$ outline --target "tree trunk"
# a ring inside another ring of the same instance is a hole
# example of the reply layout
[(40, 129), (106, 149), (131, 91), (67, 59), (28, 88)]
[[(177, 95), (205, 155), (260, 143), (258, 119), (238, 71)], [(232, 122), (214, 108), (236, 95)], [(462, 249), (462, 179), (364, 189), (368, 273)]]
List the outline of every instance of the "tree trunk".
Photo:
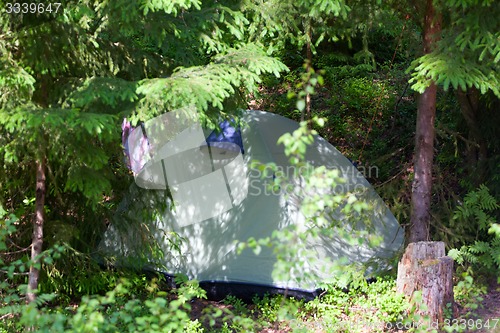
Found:
[(27, 302), (33, 302), (37, 298), (35, 293), (38, 288), (38, 284), (40, 269), (40, 255), (42, 251), (43, 241), (44, 208), (46, 191), (45, 158), (43, 157), (37, 160), (36, 163), (37, 174), (36, 179), (35, 215), (33, 226), (31, 253), (31, 258), (32, 262), (30, 267), (29, 274), (27, 298)]
[[(312, 38), (310, 25), (309, 23), (308, 32), (307, 53), (307, 66), (306, 70), (309, 77), (311, 70), (312, 63), (312, 59), (311, 42), (312, 42), (311, 38)], [(309, 91), (307, 91), (306, 96), (306, 108), (307, 120), (311, 120), (311, 95)], [(309, 81), (308, 84), (310, 84)]]
[[(433, 82), (419, 97), (417, 109), (416, 142), (414, 172), (414, 178), (412, 187), (410, 233), (409, 242), (425, 241), (429, 239), (430, 213), (432, 181), (432, 176), (434, 133), (434, 125), (436, 109), (436, 103), (437, 87)], [(439, 37), (441, 29), (441, 19), (440, 15), (436, 13), (432, 0), (427, 0), (424, 31), (424, 53), (430, 53)]]
[[(312, 61), (312, 55), (311, 44), (312, 40), (311, 25), (310, 21), (307, 21), (306, 34), (307, 32), (306, 50), (306, 54), (307, 58), (306, 63), (306, 74), (310, 81)], [(301, 117), (301, 121), (307, 120), (311, 120), (311, 95), (309, 91), (306, 91), (305, 110), (302, 110)], [(306, 88), (310, 83), (311, 82), (306, 82)]]
[(445, 315), (444, 311), (449, 303), (453, 305), (454, 300), (453, 291), (453, 259), (449, 257), (445, 256), (445, 247), (443, 242), (420, 242), (416, 243), (410, 243), (398, 265), (397, 287), (397, 291), (409, 297), (411, 301), (415, 302), (414, 295), (414, 291), (421, 291), (422, 295), (421, 304), (425, 304), (427, 309), (423, 309), (417, 310), (418, 314), (425, 317), (419, 324), (422, 325), (428, 325), (433, 328), (437, 328), (445, 320)]

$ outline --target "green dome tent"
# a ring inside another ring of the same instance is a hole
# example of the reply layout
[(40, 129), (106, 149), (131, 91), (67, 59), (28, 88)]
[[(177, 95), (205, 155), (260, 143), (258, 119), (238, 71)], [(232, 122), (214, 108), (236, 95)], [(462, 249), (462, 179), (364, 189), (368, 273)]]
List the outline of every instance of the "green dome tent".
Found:
[[(272, 249), (264, 247), (258, 255), (249, 248), (238, 253), (237, 241), (270, 237), (274, 232), (290, 225), (304, 223), (305, 218), (300, 209), (301, 198), (279, 191), (271, 191), (269, 185), (277, 175), (271, 173), (265, 177), (251, 162), (272, 163), (286, 173), (293, 169), (284, 153), (283, 146), (277, 144), (278, 138), (297, 129), (300, 124), (276, 114), (259, 111), (246, 111), (242, 116), (241, 129), (221, 124), (222, 132), (208, 133), (201, 128), (196, 118), (187, 117), (188, 112), (168, 113), (144, 124), (141, 130), (135, 130), (127, 139), (129, 153), (137, 163), (134, 172), (136, 183), (121, 204), (100, 245), (100, 250), (106, 255), (115, 257), (119, 265), (142, 262), (143, 268), (158, 270), (170, 275), (181, 273), (201, 282), (215, 298), (220, 298), (229, 292), (241, 297), (263, 292), (285, 290), (290, 294), (313, 294), (323, 282), (328, 281), (328, 270), (338, 258), (347, 258), (349, 262), (376, 263), (379, 269), (387, 268), (404, 243), (403, 231), (390, 211), (365, 178), (338, 150), (318, 135), (307, 149), (306, 158), (313, 167), (324, 166), (328, 169), (337, 169), (346, 181), (340, 188), (344, 191), (363, 189), (362, 199), (370, 204), (369, 220), (370, 232), (380, 236), (381, 241), (375, 249), (366, 244), (353, 245), (338, 236), (312, 238), (307, 245), (316, 255), (316, 260), (306, 262), (302, 271), (293, 270), (286, 279), (272, 274), (277, 261)], [(160, 254), (160, 262), (153, 260), (153, 253)], [(342, 214), (335, 212), (334, 218), (343, 220)], [(151, 248), (151, 239), (156, 240), (157, 248)], [(145, 149), (144, 137), (150, 141)], [(294, 186), (300, 186), (300, 181), (296, 181)]]

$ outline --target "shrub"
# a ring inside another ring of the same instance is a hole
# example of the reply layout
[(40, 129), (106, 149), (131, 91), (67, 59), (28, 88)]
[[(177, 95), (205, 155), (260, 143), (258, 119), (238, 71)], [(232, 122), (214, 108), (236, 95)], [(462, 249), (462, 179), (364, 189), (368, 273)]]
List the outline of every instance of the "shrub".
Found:
[(491, 272), (492, 269), (500, 270), (500, 238), (499, 227), (493, 214), (500, 208), (495, 198), (489, 192), (487, 186), (481, 185), (478, 189), (466, 195), (463, 204), (456, 209), (453, 218), (451, 227), (455, 229), (455, 232), (462, 234), (475, 234), (475, 238), (472, 244), (467, 244), (457, 248), (451, 249), (448, 254), (451, 257), (459, 264), (464, 266), (471, 265), (475, 268)]

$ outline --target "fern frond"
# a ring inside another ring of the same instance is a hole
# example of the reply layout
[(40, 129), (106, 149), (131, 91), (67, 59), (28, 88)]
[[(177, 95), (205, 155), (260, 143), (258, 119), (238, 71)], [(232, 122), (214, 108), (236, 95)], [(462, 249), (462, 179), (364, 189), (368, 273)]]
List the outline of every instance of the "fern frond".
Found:
[(490, 244), (486, 242), (480, 241), (476, 241), (474, 244), (468, 247), (468, 252), (472, 253), (473, 254), (480, 254), (488, 252), (490, 249)]

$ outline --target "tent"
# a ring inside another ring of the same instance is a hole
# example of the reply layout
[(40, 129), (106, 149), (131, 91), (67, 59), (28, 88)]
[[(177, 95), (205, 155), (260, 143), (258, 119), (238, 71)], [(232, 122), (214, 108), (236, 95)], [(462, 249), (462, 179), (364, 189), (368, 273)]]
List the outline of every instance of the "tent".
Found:
[[(255, 293), (286, 291), (292, 295), (314, 295), (320, 285), (331, 277), (328, 270), (339, 259), (372, 265), (372, 272), (388, 268), (402, 247), (404, 233), (394, 216), (368, 182), (352, 163), (323, 138), (316, 136), (312, 145), (307, 148), (306, 157), (309, 164), (338, 170), (346, 182), (340, 187), (340, 191), (363, 190), (358, 192), (370, 206), (369, 217), (370, 233), (380, 235), (381, 241), (376, 248), (362, 243), (353, 245), (339, 236), (320, 237), (310, 240), (306, 246), (316, 255), (315, 260), (308, 260), (302, 271), (294, 270), (285, 278), (273, 274), (277, 261), (272, 248), (263, 247), (259, 254), (249, 248), (238, 252), (237, 241), (245, 241), (250, 238), (263, 239), (290, 225), (306, 223), (300, 208), (301, 198), (279, 190), (270, 190), (269, 186), (276, 177), (275, 172), (262, 175), (262, 168), (256, 168), (254, 161), (274, 163), (279, 170), (287, 172), (293, 168), (284, 152), (283, 145), (277, 145), (278, 138), (299, 128), (299, 123), (276, 114), (259, 111), (245, 111), (238, 126), (231, 122), (221, 122), (219, 131), (212, 131), (202, 128), (193, 111), (185, 110), (175, 113), (170, 112), (151, 121), (131, 132), (127, 140), (129, 152), (134, 166), (135, 183), (121, 204), (100, 245), (100, 251), (116, 259), (118, 264), (140, 263), (144, 266), (171, 275), (181, 273), (199, 281), (207, 288), (211, 297), (220, 298), (230, 292), (242, 298)], [(332, 217), (341, 220), (346, 218), (337, 210)], [(147, 239), (155, 239), (158, 246), (153, 249)], [(296, 179), (290, 183), (300, 187), (302, 180)], [(160, 262), (151, 259), (155, 253), (160, 255)], [(360, 228), (361, 219), (354, 228)]]

